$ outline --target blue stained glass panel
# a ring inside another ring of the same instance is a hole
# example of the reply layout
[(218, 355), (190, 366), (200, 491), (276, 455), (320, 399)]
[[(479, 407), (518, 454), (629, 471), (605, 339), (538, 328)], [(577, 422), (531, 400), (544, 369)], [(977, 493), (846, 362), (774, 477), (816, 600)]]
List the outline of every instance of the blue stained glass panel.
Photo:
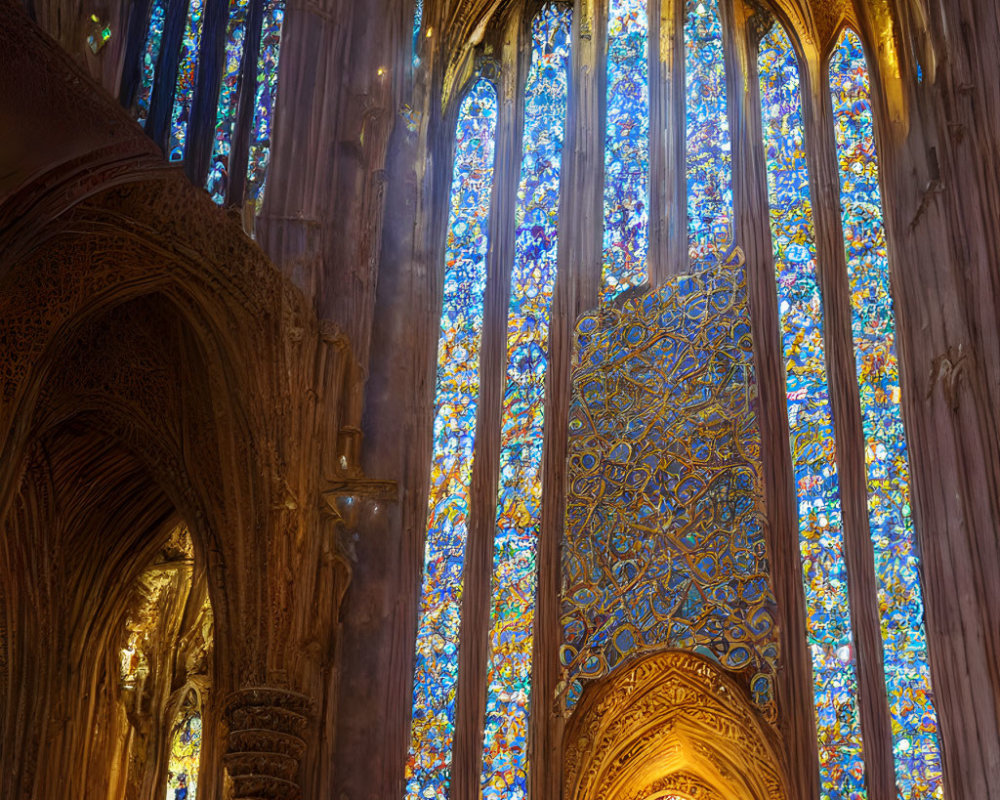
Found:
[(611, 0), (609, 8), (607, 58), (607, 108), (605, 146), (603, 265), (603, 299), (610, 300), (629, 287), (644, 284), (648, 278), (646, 260), (648, 251), (649, 157), (648, 17), (646, 0)]
[(883, 664), (890, 711), (898, 797), (902, 800), (942, 799), (943, 795), (940, 751), (928, 658), (918, 552), (910, 502), (910, 482), (906, 438), (902, 418), (898, 360), (895, 343), (895, 324), (881, 196), (869, 78), (861, 41), (853, 31), (845, 29), (830, 60), (830, 80), (840, 182), (843, 232), (852, 304), (852, 329), (865, 442), (870, 532), (874, 549), (883, 645)]
[(188, 10), (182, 42), (174, 95), (168, 144), (168, 156), (170, 161), (182, 161), (185, 152), (187, 128), (190, 116), (197, 72), (202, 25), (203, 7), (203, 0), (189, 0)]
[(228, 187), (229, 162), (242, 62), (247, 20), (248, 0), (230, 0), (224, 64), (216, 117), (215, 133), (211, 163), (206, 183), (206, 188), (216, 203), (224, 203)]
[(161, 47), (165, 18), (166, 0), (154, 0), (151, 10), (148, 28), (142, 54), (141, 77), (137, 100), (137, 121), (144, 126), (148, 116), (158, 58)]
[(522, 164), (515, 211), (516, 229), (514, 262), (508, 315), (506, 380), (501, 427), (500, 470), (495, 534), (482, 783), (483, 800), (523, 800), (527, 795), (527, 744), (536, 584), (536, 546), (541, 508), (545, 389), (548, 357), (550, 310), (556, 275), (560, 177), (567, 105), (571, 28), (571, 9), (550, 3), (533, 19), (533, 52), (526, 85)]
[(438, 353), (433, 444), (424, 567), (416, 646), (411, 741), (406, 768), (406, 797), (410, 800), (448, 797), (450, 789), (457, 685), (460, 618), (471, 477), (479, 393), (479, 368), (483, 323), (490, 200), (493, 178), (498, 103), (495, 89), (487, 80), (479, 79), (464, 98), (458, 116), (444, 275), (444, 295)]
[(731, 145), (727, 106), (725, 65), (721, 22), (716, 0), (686, 0), (685, 11), (686, 152), (687, 200), (689, 254), (694, 261), (712, 253), (724, 253), (732, 234), (733, 202), (732, 181)]
[(412, 57), (414, 66), (419, 65), (420, 61), (418, 54), (419, 39), (423, 24), (424, 0), (416, 0), (415, 4), (412, 37), (412, 44), (413, 48)]
[(262, 206), (266, 175), (270, 157), (273, 116), (278, 80), (281, 30), (284, 14), (284, 0), (268, 0), (265, 4), (258, 64), (254, 114), (247, 175), (248, 197), (254, 201), (258, 214)]
[(822, 300), (816, 274), (816, 252), (797, 55), (782, 27), (776, 24), (760, 44), (758, 58), (763, 136), (767, 167), (770, 226), (778, 292), (790, 441), (796, 486), (808, 640), (812, 664), (822, 800), (859, 800), (866, 796), (857, 686), (856, 661), (852, 639), (836, 451), (826, 371)]

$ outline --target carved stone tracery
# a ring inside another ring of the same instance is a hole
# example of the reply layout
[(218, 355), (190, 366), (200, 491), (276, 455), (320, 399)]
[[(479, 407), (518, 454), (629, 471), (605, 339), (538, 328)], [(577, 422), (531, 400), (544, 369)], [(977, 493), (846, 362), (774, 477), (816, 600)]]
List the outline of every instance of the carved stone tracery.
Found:
[(590, 798), (639, 800), (673, 790), (698, 799), (737, 796), (758, 800), (783, 800), (788, 797), (782, 761), (776, 745), (776, 735), (733, 682), (717, 665), (697, 655), (670, 650), (642, 658), (588, 687), (566, 730), (563, 769), (563, 789), (566, 800), (586, 800)]

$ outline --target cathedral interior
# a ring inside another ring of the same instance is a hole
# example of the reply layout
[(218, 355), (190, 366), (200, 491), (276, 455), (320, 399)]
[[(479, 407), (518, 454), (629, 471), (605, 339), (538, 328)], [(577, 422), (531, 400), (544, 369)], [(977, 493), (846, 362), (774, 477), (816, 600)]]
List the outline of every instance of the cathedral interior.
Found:
[(0, 0), (0, 799), (20, 800), (1000, 800), (1000, 5), (978, 0)]

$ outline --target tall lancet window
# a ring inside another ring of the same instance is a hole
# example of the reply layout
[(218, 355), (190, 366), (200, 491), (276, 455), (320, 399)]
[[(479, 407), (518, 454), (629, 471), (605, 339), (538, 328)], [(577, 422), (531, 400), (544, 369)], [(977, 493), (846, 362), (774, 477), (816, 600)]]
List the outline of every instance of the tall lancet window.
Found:
[(731, 143), (727, 112), (726, 77), (722, 30), (717, 0), (686, 0), (685, 11), (686, 153), (688, 236), (689, 256), (695, 260), (710, 253), (723, 251), (731, 236), (733, 209)]
[(424, 4), (424, 0), (415, 0), (413, 25), (412, 34), (412, 61), (414, 66), (419, 66), (420, 60), (418, 53), (419, 47), (419, 38), (423, 26)]
[(435, 401), (434, 435), (422, 591), (418, 622), (410, 751), (406, 773), (406, 798), (447, 797), (450, 784), (455, 720), (461, 604), (463, 591), (470, 490), (480, 383), (479, 372), (487, 273), (486, 262), (498, 102), (494, 85), (480, 78), (464, 98), (459, 109), (450, 202)]
[[(215, 202), (239, 205), (250, 199), (260, 211), (269, 158), (284, 5), (284, 0), (194, 0), (176, 3), (154, 0), (148, 6), (136, 1), (132, 12), (138, 16), (129, 25), (145, 25), (144, 36), (129, 39), (122, 79), (121, 103), (135, 110), (137, 119), (163, 148), (169, 160), (180, 162), (188, 160), (194, 140), (206, 155), (203, 165), (188, 174), (202, 182)], [(224, 41), (221, 69), (213, 68), (211, 54), (219, 37)], [(240, 180), (233, 180), (233, 169), (241, 171)], [(215, 109), (199, 116), (198, 108)]]
[(884, 672), (891, 719), (897, 790), (903, 800), (943, 797), (937, 718), (932, 697), (917, 546), (910, 503), (909, 472), (906, 438), (902, 419), (898, 362), (895, 344), (895, 324), (881, 196), (868, 71), (860, 39), (852, 30), (845, 29), (830, 60), (829, 74), (837, 148), (844, 241), (851, 295), (853, 340), (865, 442), (870, 533), (874, 549), (883, 645)]
[(253, 200), (258, 214), (261, 209), (268, 165), (270, 158), (272, 121), (277, 89), (281, 31), (284, 15), (284, 0), (267, 0), (264, 5), (263, 21), (255, 75), (255, 89), (253, 95), (253, 118), (250, 140), (249, 162), (247, 169), (247, 189), (249, 198)]
[(230, 0), (230, 7), (226, 38), (225, 59), (216, 115), (216, 122), (211, 165), (206, 183), (206, 187), (214, 201), (221, 204), (225, 201), (228, 185), (228, 176), (234, 124), (247, 23), (248, 0)]
[(183, 160), (186, 143), (187, 130), (194, 93), (202, 28), (203, 0), (189, 0), (187, 17), (185, 24), (174, 92), (174, 97), (170, 120), (170, 128), (167, 152), (170, 161), (179, 161)]
[(609, 300), (631, 286), (640, 285), (647, 280), (649, 185), (649, 117), (648, 20), (646, 0), (609, 0), (607, 56), (607, 111), (605, 135), (603, 270), (603, 296)]
[(812, 663), (822, 798), (851, 798), (865, 796), (864, 767), (857, 695), (857, 680), (849, 610), (839, 487), (823, 333), (823, 306), (816, 274), (816, 253), (797, 55), (783, 28), (777, 24), (761, 42), (758, 55), (762, 124), (767, 167), (769, 214), (779, 306), (791, 450), (796, 484), (808, 637)]
[[(406, 798), (448, 798), (451, 789), (458, 681), (481, 685), (485, 691), (481, 796), (488, 799), (526, 798), (528, 789), (527, 747), (537, 574), (536, 549), (541, 507), (542, 448), (551, 302), (556, 278), (560, 182), (567, 105), (572, 9), (564, 3), (546, 3), (535, 17), (531, 29), (532, 53), (525, 86), (521, 168), (514, 215), (513, 263), (506, 328), (507, 354), (500, 425), (500, 457), (493, 537), (493, 566), (491, 575), (465, 574), (465, 560), (480, 384), (479, 354), (483, 335), (490, 206), (498, 106), (495, 88), (484, 79), (478, 80), (460, 105), (451, 198), (438, 369), (434, 442), (421, 605), (419, 610), (410, 751), (406, 774)], [(487, 669), (482, 675), (458, 675), (462, 600), (466, 581), (489, 580), (491, 591)]]
[(198, 709), (200, 702), (191, 691), (178, 712), (176, 722), (171, 732), (166, 793), (165, 800), (173, 800), (179, 796), (189, 800), (197, 800), (197, 795), (202, 738), (202, 718)]
[(148, 23), (148, 27), (140, 56), (140, 83), (135, 101), (136, 112), (136, 118), (140, 125), (145, 126), (148, 117), (157, 65), (162, 44), (163, 32), (166, 16), (166, 0), (153, 0)]
[(532, 27), (533, 42), (532, 57), (525, 90), (525, 114), (520, 182), (517, 195), (515, 252), (507, 324), (507, 367), (502, 419), (499, 482), (494, 548), (489, 667), (481, 796), (487, 800), (517, 800), (527, 795), (527, 736), (536, 586), (536, 552), (542, 491), (541, 475), (550, 309), (556, 275), (560, 177), (567, 103), (571, 24), (571, 9), (550, 3), (535, 17)]

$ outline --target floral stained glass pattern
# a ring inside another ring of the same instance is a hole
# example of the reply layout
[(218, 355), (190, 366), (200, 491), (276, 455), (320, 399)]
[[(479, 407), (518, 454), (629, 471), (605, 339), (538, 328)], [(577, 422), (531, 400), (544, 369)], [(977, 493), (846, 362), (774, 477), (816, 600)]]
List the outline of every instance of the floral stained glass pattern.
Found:
[(610, 0), (608, 25), (607, 66), (607, 110), (605, 143), (603, 266), (603, 297), (610, 300), (627, 288), (644, 283), (647, 279), (649, 185), (649, 142), (648, 21), (646, 0)]
[[(200, 714), (192, 710), (187, 710), (176, 724), (171, 734), (171, 747), (168, 765), (168, 775), (166, 800), (174, 800), (178, 797), (183, 797), (187, 800), (196, 800), (198, 773), (202, 736), (202, 720)], [(186, 794), (178, 793), (178, 789), (187, 789)]]
[(151, 100), (156, 69), (161, 46), (165, 19), (166, 0), (153, 0), (148, 28), (142, 54), (141, 77), (137, 100), (137, 121), (143, 126), (148, 116)]
[(816, 274), (816, 253), (797, 56), (783, 28), (777, 24), (761, 42), (758, 59), (763, 134), (767, 168), (769, 212), (778, 294), (790, 440), (796, 488), (807, 619), (807, 632), (812, 661), (822, 800), (857, 800), (866, 797), (861, 733), (857, 700), (857, 676), (850, 621), (839, 484), (824, 352), (822, 302)]
[(248, 7), (248, 0), (230, 0), (224, 64), (216, 117), (216, 123), (212, 159), (206, 183), (206, 188), (214, 201), (221, 204), (225, 201), (228, 184), (230, 155), (245, 37)]
[(731, 144), (727, 110), (726, 81), (722, 29), (716, 0), (687, 0), (685, 10), (686, 158), (688, 235), (689, 255), (694, 261), (714, 251), (724, 252), (731, 237), (733, 210)]
[(857, 34), (848, 29), (843, 33), (830, 61), (830, 78), (841, 192), (842, 221), (852, 304), (852, 328), (865, 441), (870, 532), (874, 548), (882, 633), (884, 671), (891, 718), (897, 789), (900, 800), (943, 798), (940, 754), (930, 677), (917, 546), (910, 503), (908, 455), (901, 413), (899, 373), (895, 341), (895, 329), (869, 81), (863, 49)]
[(670, 647), (694, 651), (747, 676), (752, 697), (768, 719), (777, 719), (773, 682), (777, 667), (778, 643), (762, 519), (761, 441), (754, 403), (753, 353), (743, 256), (735, 248), (722, 259), (710, 255), (694, 270), (644, 295), (581, 317), (577, 325), (569, 424), (565, 532), (562, 550), (561, 617), (564, 641), (560, 651), (565, 710), (577, 704), (585, 685), (610, 673), (636, 654)]
[(186, 145), (187, 127), (191, 111), (197, 73), (203, 14), (203, 0), (189, 0), (188, 10), (183, 37), (175, 87), (168, 146), (169, 160), (174, 161), (181, 161), (184, 157)]
[(281, 29), (284, 15), (284, 0), (266, 0), (265, 4), (257, 71), (257, 81), (247, 176), (248, 188), (248, 198), (254, 200), (258, 214), (262, 205), (266, 174), (270, 156), (273, 114), (277, 88)]
[(567, 103), (571, 18), (570, 8), (549, 4), (535, 17), (532, 30), (534, 46), (525, 91), (525, 120), (521, 174), (517, 197), (515, 253), (508, 317), (506, 383), (502, 415), (499, 489), (495, 535), (482, 788), (483, 800), (523, 800), (527, 795), (527, 735), (536, 585), (536, 550), (542, 489), (541, 471), (550, 307), (556, 275), (557, 237), (561, 164)]
[(433, 444), (424, 567), (416, 646), (411, 741), (406, 770), (406, 798), (448, 798), (450, 786), (457, 682), (460, 618), (471, 477), (479, 393), (479, 365), (483, 323), (490, 200), (493, 177), (498, 102), (494, 86), (482, 78), (476, 82), (462, 102), (458, 116), (444, 277), (444, 295), (438, 353)]

